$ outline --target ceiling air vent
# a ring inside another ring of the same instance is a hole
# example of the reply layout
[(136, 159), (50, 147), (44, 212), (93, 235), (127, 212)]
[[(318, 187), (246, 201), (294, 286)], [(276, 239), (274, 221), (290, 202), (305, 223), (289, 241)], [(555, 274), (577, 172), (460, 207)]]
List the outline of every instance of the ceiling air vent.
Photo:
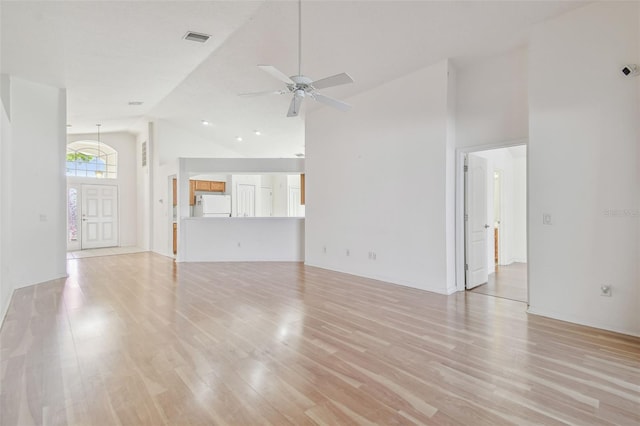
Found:
[(189, 40), (191, 41), (203, 43), (207, 41), (210, 37), (210, 36), (205, 34), (193, 32), (188, 32), (184, 37), (185, 40)]

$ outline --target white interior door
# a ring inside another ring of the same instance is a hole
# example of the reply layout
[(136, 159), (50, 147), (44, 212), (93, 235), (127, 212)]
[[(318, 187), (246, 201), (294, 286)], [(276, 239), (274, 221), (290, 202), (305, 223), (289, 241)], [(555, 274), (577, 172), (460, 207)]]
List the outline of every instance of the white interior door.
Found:
[(289, 186), (288, 190), (288, 217), (296, 217), (301, 216), (299, 209), (300, 204), (301, 200), (301, 192), (299, 187)]
[(261, 194), (260, 209), (260, 216), (265, 217), (269, 217), (273, 216), (273, 191), (271, 187), (260, 187)]
[(109, 247), (118, 246), (118, 197), (117, 186), (109, 185), (82, 185), (82, 230), (81, 234), (82, 245), (82, 249)]
[(240, 217), (255, 217), (255, 185), (247, 184), (237, 184), (237, 215)]
[(487, 160), (469, 153), (467, 162), (468, 167), (466, 189), (466, 225), (465, 229), (466, 247), (466, 262), (467, 266), (466, 277), (466, 288), (471, 289), (488, 281), (487, 249), (487, 242), (488, 234), (491, 228), (487, 221)]

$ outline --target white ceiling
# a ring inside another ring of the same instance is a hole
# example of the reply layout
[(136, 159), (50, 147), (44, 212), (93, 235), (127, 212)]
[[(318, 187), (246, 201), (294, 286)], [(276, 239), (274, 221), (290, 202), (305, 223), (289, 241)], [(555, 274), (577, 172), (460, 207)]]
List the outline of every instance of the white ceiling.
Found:
[[(281, 88), (281, 83), (256, 68), (256, 64), (271, 64), (290, 75), (297, 74), (297, 1), (139, 1), (117, 2), (75, 1), (1, 1), (1, 72), (67, 89), (69, 132), (74, 133), (93, 133), (96, 123), (103, 123), (102, 132), (133, 130), (147, 119), (161, 118), (184, 130), (247, 156), (288, 157), (304, 150), (304, 114), (297, 118), (285, 118), (289, 100), (287, 95), (242, 99), (237, 93)], [(343, 99), (446, 58), (452, 58), (457, 66), (469, 66), (475, 59), (507, 51), (526, 43), (526, 36), (532, 25), (585, 3), (561, 1), (469, 1), (315, 1), (303, 0), (302, 72), (315, 79), (346, 71), (355, 79), (355, 84), (323, 90), (326, 95)], [(213, 36), (205, 45), (181, 39), (190, 30), (209, 34)], [(128, 101), (144, 101), (143, 106), (129, 106)], [(202, 126), (202, 119), (211, 121), (213, 126)], [(236, 136), (243, 136), (243, 143), (236, 142)], [(261, 136), (253, 135), (255, 128), (262, 132)]]

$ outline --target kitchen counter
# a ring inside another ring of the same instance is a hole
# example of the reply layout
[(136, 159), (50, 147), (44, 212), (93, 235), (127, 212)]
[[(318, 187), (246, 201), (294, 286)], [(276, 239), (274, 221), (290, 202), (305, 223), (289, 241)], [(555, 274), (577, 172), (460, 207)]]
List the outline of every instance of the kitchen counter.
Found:
[(177, 262), (220, 261), (304, 261), (304, 218), (298, 217), (186, 217), (181, 219), (178, 256)]
[(184, 217), (180, 220), (302, 220), (302, 221), (306, 218), (302, 217), (243, 217), (198, 217), (193, 216), (189, 217)]

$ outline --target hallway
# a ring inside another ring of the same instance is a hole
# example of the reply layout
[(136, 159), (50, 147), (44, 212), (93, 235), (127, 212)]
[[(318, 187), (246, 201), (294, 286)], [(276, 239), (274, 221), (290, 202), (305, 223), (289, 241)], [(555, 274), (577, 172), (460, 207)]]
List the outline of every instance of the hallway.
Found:
[(496, 266), (496, 272), (489, 275), (489, 279), (487, 283), (470, 290), (471, 292), (493, 296), (512, 300), (516, 301), (527, 302), (528, 297), (527, 282), (527, 263), (521, 263), (516, 262), (505, 266)]

